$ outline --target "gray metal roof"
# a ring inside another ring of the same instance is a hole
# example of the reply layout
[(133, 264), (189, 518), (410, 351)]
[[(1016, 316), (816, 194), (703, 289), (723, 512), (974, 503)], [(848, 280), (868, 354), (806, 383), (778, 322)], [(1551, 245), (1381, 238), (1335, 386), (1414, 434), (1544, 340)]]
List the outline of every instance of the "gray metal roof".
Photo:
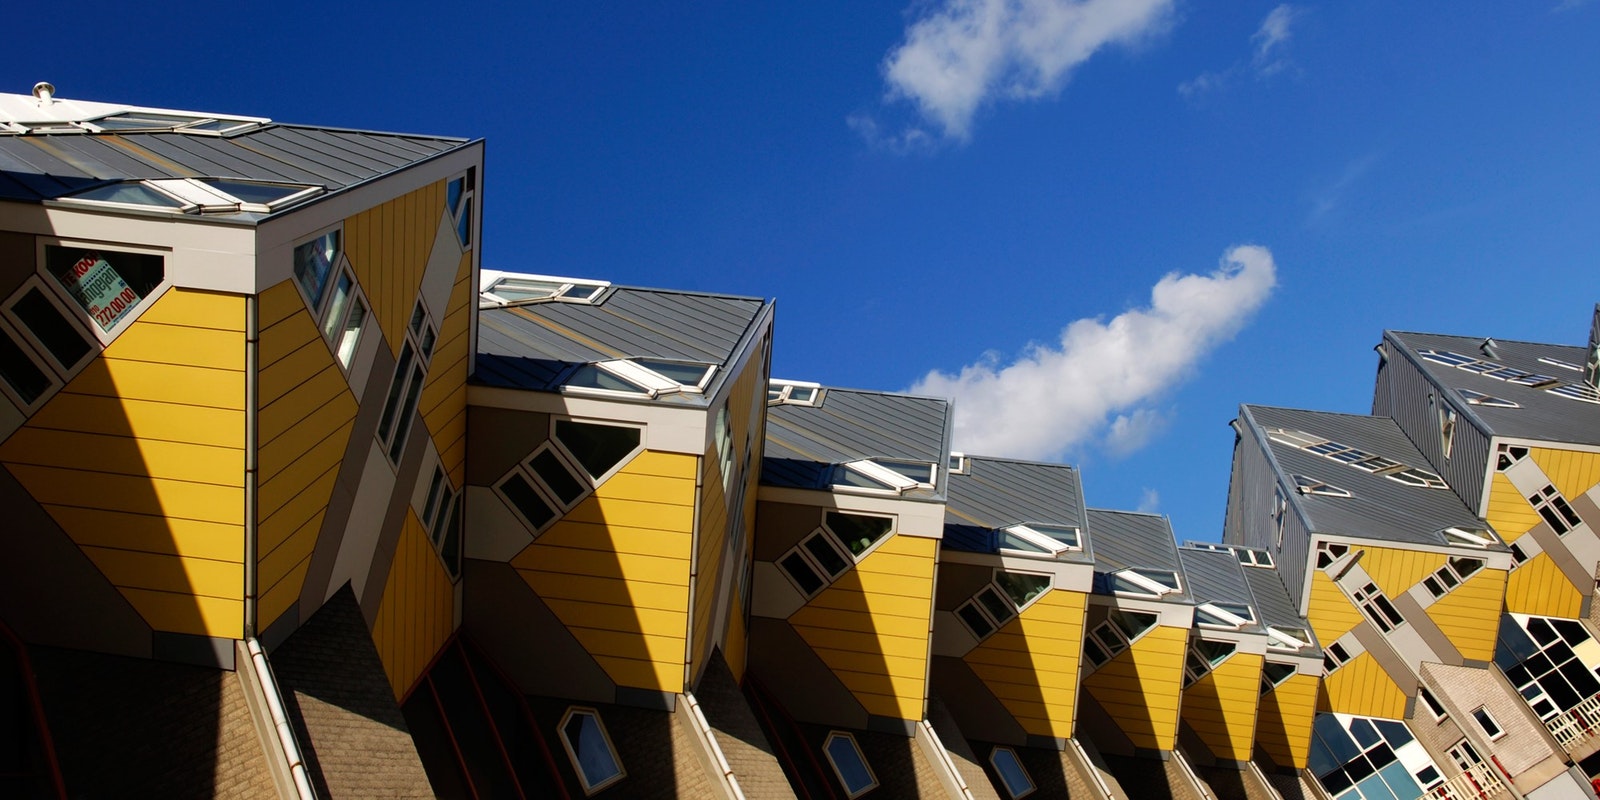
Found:
[[(613, 287), (592, 304), (549, 302), (480, 310), (476, 381), (489, 385), (541, 391), (557, 391), (569, 373), (579, 365), (613, 359), (661, 359), (692, 362), (727, 367), (751, 332), (772, 306), (764, 299), (633, 287)], [(702, 405), (727, 373), (720, 369), (704, 395), (685, 393), (662, 396), (667, 402)]]
[(1337, 497), (1287, 492), (1290, 504), (1298, 508), (1312, 532), (1411, 544), (1450, 545), (1439, 531), (1447, 527), (1484, 528), (1485, 524), (1450, 490), (1412, 486), (1267, 438), (1264, 426), (1301, 431), (1431, 472), (1430, 465), (1391, 418), (1245, 405), (1241, 407), (1241, 419), (1251, 426), (1278, 464), (1282, 486), (1293, 487), (1293, 475), (1302, 475), (1351, 492), (1352, 497)]
[[(176, 132), (140, 132), (0, 135), (0, 199), (36, 202), (64, 197), (110, 181), (177, 178), (228, 178), (319, 185), (332, 193), (472, 143), (467, 139), (394, 134), (293, 125), (269, 124), (232, 135), (216, 136)], [(245, 220), (260, 218), (239, 214)]]
[(1242, 603), (1254, 607), (1249, 586), (1244, 576), (1244, 569), (1233, 554), (1229, 552), (1182, 547), (1178, 551), (1191, 596), (1198, 602), (1221, 602)]
[(951, 426), (951, 405), (944, 399), (865, 390), (825, 388), (818, 406), (783, 404), (769, 406), (762, 482), (768, 485), (816, 489), (827, 487), (832, 465), (864, 459), (891, 459), (931, 463), (939, 466), (936, 489), (907, 492), (905, 497), (944, 498)]
[(1299, 628), (1307, 631), (1315, 639), (1309, 623), (1299, 615), (1277, 569), (1241, 568), (1250, 589), (1258, 615), (1265, 624), (1281, 628)]
[(995, 552), (999, 542), (993, 531), (1007, 526), (1029, 522), (1078, 528), (1083, 543), (1083, 553), (1069, 555), (1068, 560), (1091, 557), (1092, 551), (1089, 539), (1080, 478), (1077, 468), (1066, 465), (1012, 460), (968, 455), (964, 473), (949, 475), (944, 546), (976, 552)]
[(1530, 439), (1600, 445), (1600, 405), (1559, 396), (1542, 389), (1511, 383), (1420, 358), (1415, 351), (1422, 349), (1444, 350), (1571, 383), (1582, 383), (1582, 373), (1538, 361), (1544, 357), (1582, 366), (1586, 357), (1584, 347), (1522, 342), (1494, 339), (1493, 358), (1480, 350), (1483, 338), (1389, 331), (1384, 336), (1404, 348), (1403, 356), (1417, 364), (1436, 383), (1454, 390), (1469, 389), (1518, 403), (1520, 408), (1502, 408), (1467, 404), (1464, 398), (1456, 397), (1454, 406), (1464, 414), (1474, 416), (1489, 433)]
[(1183, 579), (1184, 571), (1170, 524), (1166, 517), (1147, 513), (1096, 509), (1087, 509), (1087, 520), (1094, 547), (1094, 557), (1097, 589), (1102, 585), (1101, 577), (1123, 569), (1134, 568), (1171, 571), (1180, 575), (1180, 585), (1185, 590), (1177, 595), (1166, 595), (1165, 600), (1188, 600), (1188, 581)]

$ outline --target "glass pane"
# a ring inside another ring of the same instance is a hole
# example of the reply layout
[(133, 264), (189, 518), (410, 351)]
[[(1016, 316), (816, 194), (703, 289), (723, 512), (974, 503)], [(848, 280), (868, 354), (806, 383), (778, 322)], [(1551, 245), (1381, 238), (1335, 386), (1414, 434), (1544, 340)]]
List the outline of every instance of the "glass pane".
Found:
[(531, 468), (564, 505), (569, 506), (585, 492), (586, 487), (576, 479), (553, 451), (546, 449), (534, 456), (529, 463)]
[(994, 631), (993, 625), (978, 610), (974, 604), (968, 603), (960, 607), (956, 612), (980, 639), (987, 636)]
[(395, 424), (404, 385), (405, 377), (415, 356), (408, 342), (402, 350), (380, 420), (378, 435), (380, 440), (387, 442)]
[(422, 515), (422, 519), (425, 524), (431, 522), (435, 516), (441, 488), (444, 481), (444, 474), (441, 468), (436, 468), (430, 483)]
[(56, 280), (103, 331), (109, 331), (145, 297), (161, 283), (164, 277), (164, 260), (161, 256), (111, 251), (87, 251), (77, 248), (46, 246), (47, 269)]
[(785, 570), (795, 581), (806, 595), (810, 595), (822, 588), (824, 582), (798, 552), (794, 552), (783, 559), (780, 563)]
[(638, 447), (640, 442), (640, 431), (636, 428), (577, 422), (570, 420), (557, 420), (555, 427), (556, 438), (592, 478), (598, 479), (620, 463)]
[(826, 537), (820, 534), (814, 534), (803, 543), (806, 549), (829, 574), (836, 577), (848, 567), (848, 563), (829, 542)]
[(338, 359), (342, 366), (348, 367), (352, 361), (368, 311), (364, 303), (359, 298), (354, 301), (345, 321), (343, 330), (338, 341), (336, 352)]
[(185, 127), (185, 131), (191, 131), (196, 130), (216, 132), (227, 132), (237, 128), (241, 128), (258, 124), (250, 120), (228, 119), (215, 119)]
[(847, 545), (852, 555), (859, 556), (889, 533), (894, 524), (889, 518), (829, 511), (825, 515), (825, 526)]
[(825, 748), (829, 759), (835, 767), (848, 793), (853, 794), (864, 791), (875, 784), (875, 780), (853, 741), (849, 737), (836, 735), (830, 737)]
[(490, 291), (494, 294), (508, 301), (514, 301), (549, 298), (560, 288), (562, 284), (554, 282), (505, 278), (492, 285)]
[(342, 327), (345, 315), (352, 297), (354, 287), (353, 278), (347, 271), (339, 276), (323, 325), (323, 334), (325, 338), (331, 338), (335, 332)]
[(1046, 553), (1053, 552), (1013, 534), (1002, 530), (999, 534), (999, 547), (1006, 549), (1016, 550), (1025, 552)]
[[(1364, 800), (1399, 800), (1386, 784), (1382, 775), (1371, 774), (1355, 785)], [(1421, 795), (1406, 795), (1407, 800)]]
[(635, 385), (607, 371), (592, 365), (585, 365), (580, 367), (565, 381), (565, 385), (574, 387), (599, 389), (644, 395), (648, 393), (644, 388)]
[(897, 460), (874, 459), (878, 464), (894, 471), (917, 483), (933, 483), (933, 464), (931, 463)]
[(997, 622), (1004, 623), (1012, 618), (1016, 612), (999, 595), (992, 587), (987, 587), (979, 592), (976, 598)]
[(1024, 606), (1049, 588), (1051, 583), (1050, 576), (1001, 572), (996, 574), (995, 581), (1007, 594), (1018, 607)]
[(307, 187), (251, 183), (227, 180), (207, 180), (203, 182), (246, 203), (268, 205), (290, 195), (303, 191)]
[(1009, 749), (997, 748), (992, 752), (991, 761), (1007, 790), (1013, 798), (1028, 792), (1034, 788), (1033, 783), (1015, 753)]
[(1575, 646), (1590, 638), (1586, 631), (1580, 623), (1574, 620), (1556, 619), (1551, 622), (1566, 643)]
[(199, 118), (155, 113), (123, 113), (92, 121), (93, 124), (105, 130), (114, 131), (163, 129), (194, 122)]
[[(697, 386), (710, 368), (707, 364), (687, 364), (647, 359), (638, 359), (635, 363), (656, 372), (669, 379), (686, 386)], [(592, 291), (592, 287), (583, 287), (586, 291)]]
[(1118, 609), (1112, 611), (1109, 618), (1124, 634), (1130, 641), (1156, 625), (1157, 619), (1156, 615), (1142, 612), (1135, 612)]
[(1364, 749), (1378, 743), (1382, 738), (1369, 719), (1357, 718), (1352, 720), (1349, 726), (1349, 732), (1355, 740)]
[(340, 231), (333, 231), (296, 247), (294, 253), (294, 275), (309, 298), (313, 308), (319, 307), (335, 260), (340, 248)]
[(112, 184), (82, 192), (71, 197), (78, 199), (151, 206), (170, 209), (177, 209), (183, 206), (183, 202), (141, 183), (129, 181)]
[(462, 514), (460, 507), (460, 496), (457, 495), (449, 513), (447, 529), (442, 542), (439, 546), (447, 569), (452, 577), (459, 575), (460, 569), (460, 530)]
[(461, 177), (450, 181), (447, 185), (447, 212), (453, 216), (456, 210), (463, 192), (464, 181)]
[(808, 403), (812, 402), (817, 391), (816, 387), (807, 387), (795, 386), (790, 389), (789, 399), (798, 403)]
[(1421, 797), (1422, 791), (1402, 762), (1396, 762), (1379, 771), (1389, 790), (1398, 798), (1404, 798)]
[(562, 729), (562, 736), (567, 742), (574, 757), (574, 763), (588, 787), (594, 787), (620, 776), (622, 771), (604, 737), (598, 717), (588, 713), (574, 713)]
[(21, 400), (26, 404), (31, 404), (51, 386), (51, 379), (35, 364), (22, 347), (6, 332), (0, 330), (0, 375), (16, 392)]
[(1527, 622), (1526, 629), (1533, 639), (1541, 645), (1547, 645), (1556, 640), (1559, 636), (1546, 620), (1538, 617), (1532, 617)]
[(472, 211), (473, 213), (472, 205), (469, 201), (463, 209), (458, 219), (456, 228), (459, 239), (463, 247), (471, 246)]
[(75, 326), (70, 323), (58, 308), (47, 299), (39, 289), (31, 288), (11, 307), (13, 312), (44, 346), (55, 360), (65, 369), (75, 365), (91, 352), (91, 346)]
[(555, 517), (555, 512), (543, 498), (521, 474), (515, 473), (500, 486), (502, 492), (515, 508), (535, 530), (541, 528)]
[(1360, 755), (1362, 748), (1358, 747), (1355, 742), (1333, 714), (1318, 714), (1314, 723), (1314, 731), (1328, 750), (1335, 764), (1344, 764)]
[(1077, 529), (1067, 527), (1033, 524), (1028, 526), (1034, 530), (1047, 536), (1069, 547), (1076, 548), (1080, 547), (1080, 535)]
[(390, 460), (398, 462), (411, 427), (411, 421), (419, 401), (424, 375), (421, 366), (414, 366), (408, 385), (404, 403), (401, 408), (393, 441), (388, 450)]

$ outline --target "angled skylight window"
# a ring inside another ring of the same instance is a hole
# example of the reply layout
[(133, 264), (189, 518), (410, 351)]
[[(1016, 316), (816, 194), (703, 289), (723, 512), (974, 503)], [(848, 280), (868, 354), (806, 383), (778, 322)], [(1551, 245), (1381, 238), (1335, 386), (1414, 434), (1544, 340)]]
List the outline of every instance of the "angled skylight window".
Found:
[(1168, 594), (1176, 593), (1179, 589), (1179, 581), (1175, 572), (1160, 570), (1130, 568), (1111, 573), (1111, 585), (1113, 592), (1150, 597), (1161, 597)]
[(832, 731), (824, 743), (824, 751), (835, 774), (844, 788), (848, 798), (857, 798), (880, 785), (851, 733), (839, 731)]
[(915, 482), (922, 488), (933, 488), (936, 479), (937, 467), (935, 463), (892, 459), (875, 459), (874, 463), (894, 471)]
[[(699, 393), (713, 371), (713, 366), (647, 360), (635, 361), (617, 359), (579, 366), (564, 382), (564, 388), (586, 389), (629, 394), (641, 394), (654, 398), (664, 394), (685, 393)], [(696, 382), (687, 384), (680, 381), (679, 377)], [(646, 364), (666, 370), (667, 374)]]
[(1582, 372), (1584, 368), (1579, 365), (1559, 359), (1545, 357), (1541, 357), (1537, 359), (1541, 363), (1572, 371)]
[(592, 304), (598, 300), (610, 286), (609, 282), (584, 280), (538, 275), (510, 275), (486, 271), (480, 294), (480, 308), (492, 308), (544, 302), (560, 302)]
[(179, 115), (137, 111), (132, 111), (111, 115), (85, 123), (97, 130), (117, 132), (145, 132), (174, 130), (182, 132), (223, 135), (242, 131), (260, 125), (260, 120), (237, 118), (205, 117), (194, 115)]
[(773, 379), (769, 381), (767, 405), (777, 405), (784, 404), (791, 405), (814, 406), (819, 404), (823, 393), (819, 384), (814, 383)]
[(1494, 544), (1497, 540), (1490, 531), (1482, 529), (1472, 529), (1460, 527), (1449, 527), (1440, 531), (1441, 535), (1452, 544), (1477, 548), (1484, 548)]
[(1068, 527), (1037, 524), (1007, 526), (999, 531), (999, 545), (1002, 550), (1010, 550), (1028, 554), (1046, 554), (1054, 556), (1067, 552), (1081, 550), (1081, 539), (1077, 529)]
[(84, 191), (61, 199), (187, 214), (237, 213), (242, 212), (265, 214), (322, 192), (322, 187), (302, 184), (290, 184), (219, 179), (153, 179), (142, 181), (125, 181)]
[(1233, 655), (1236, 650), (1236, 645), (1230, 642), (1220, 642), (1201, 639), (1192, 641), (1186, 658), (1184, 687), (1188, 686), (1204, 677), (1224, 661)]
[(709, 382), (716, 369), (714, 365), (701, 363), (679, 362), (651, 359), (637, 359), (634, 363), (678, 383), (682, 391), (695, 392), (702, 391)]
[(194, 208), (192, 204), (170, 194), (158, 190), (143, 182), (117, 182), (75, 194), (72, 199), (127, 206), (151, 207), (178, 212), (184, 212)]
[(1296, 491), (1303, 495), (1312, 495), (1345, 498), (1353, 497), (1348, 490), (1302, 475), (1294, 475), (1293, 479), (1296, 485)]
[[(470, 247), (472, 242), (473, 203), (475, 179), (475, 169), (469, 168), (463, 175), (448, 182), (446, 193), (446, 210), (454, 222), (458, 240), (464, 248)], [(567, 291), (573, 291), (578, 287), (572, 287)], [(589, 299), (593, 291), (585, 298)]]
[(863, 459), (843, 464), (835, 467), (832, 482), (835, 486), (847, 486), (871, 490), (890, 491), (899, 494), (918, 488), (922, 484), (894, 470), (870, 460)]
[(1545, 391), (1568, 399), (1591, 403), (1600, 404), (1600, 392), (1584, 383), (1564, 383)]
[(1249, 567), (1257, 567), (1270, 568), (1274, 566), (1271, 556), (1267, 551), (1248, 548), (1234, 548), (1234, 554), (1241, 565)]
[(964, 454), (956, 452), (952, 452), (949, 456), (947, 464), (947, 471), (951, 474), (967, 474), (968, 468), (968, 459)]
[(591, 708), (572, 707), (568, 709), (558, 727), (563, 746), (576, 770), (585, 793), (590, 795), (623, 779), (626, 774), (615, 749), (597, 711)]
[(1309, 633), (1306, 629), (1274, 626), (1268, 626), (1269, 648), (1288, 650), (1296, 650), (1311, 646), (1312, 641)]
[(1253, 611), (1249, 606), (1241, 603), (1223, 602), (1210, 602), (1199, 605), (1196, 609), (1195, 616), (1196, 622), (1204, 626), (1237, 629), (1252, 623), (1255, 619)]
[(1511, 408), (1520, 408), (1519, 404), (1513, 401), (1507, 400), (1470, 389), (1457, 389), (1468, 404), (1488, 407)]
[(1008, 794), (1014, 800), (1028, 796), (1036, 790), (1036, 786), (1013, 749), (1009, 747), (997, 746), (991, 751), (990, 762)]
[(1408, 467), (1402, 470), (1386, 474), (1385, 477), (1404, 484), (1417, 487), (1435, 489), (1448, 489), (1448, 484), (1438, 475), (1429, 471), (1413, 467)]

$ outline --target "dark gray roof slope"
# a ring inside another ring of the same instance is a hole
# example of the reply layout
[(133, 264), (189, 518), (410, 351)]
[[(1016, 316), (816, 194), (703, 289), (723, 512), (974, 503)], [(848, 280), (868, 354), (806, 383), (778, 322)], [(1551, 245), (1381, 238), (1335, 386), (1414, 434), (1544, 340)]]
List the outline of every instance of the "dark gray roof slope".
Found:
[(915, 490), (903, 496), (924, 499), (943, 499), (948, 481), (943, 467), (948, 461), (952, 406), (944, 399), (853, 389), (825, 388), (819, 406), (784, 404), (769, 406), (762, 482), (767, 485), (813, 489), (828, 487), (833, 465), (864, 459), (891, 459), (931, 463), (941, 466), (935, 491)]
[(1087, 522), (1093, 542), (1097, 590), (1103, 585), (1102, 576), (1127, 568), (1137, 568), (1172, 571), (1180, 575), (1180, 585), (1185, 591), (1164, 598), (1170, 600), (1187, 599), (1188, 581), (1182, 579), (1184, 571), (1170, 524), (1166, 517), (1146, 513), (1097, 509), (1087, 509)]
[(1242, 603), (1254, 607), (1249, 586), (1244, 575), (1244, 569), (1232, 553), (1183, 547), (1178, 550), (1190, 593), (1197, 602), (1221, 602)]
[(1425, 359), (1416, 355), (1416, 351), (1426, 349), (1448, 351), (1574, 384), (1582, 384), (1582, 373), (1539, 361), (1546, 358), (1581, 366), (1585, 359), (1584, 347), (1496, 340), (1493, 358), (1481, 352), (1482, 338), (1390, 331), (1385, 335), (1411, 352), (1405, 354), (1437, 383), (1455, 390), (1469, 389), (1518, 403), (1522, 408), (1509, 409), (1467, 404), (1463, 398), (1457, 397), (1454, 404), (1459, 412), (1480, 422), (1478, 426), (1493, 434), (1543, 440), (1600, 445), (1600, 405), (1552, 394), (1546, 390), (1512, 383)]
[[(770, 304), (762, 299), (632, 287), (614, 287), (593, 304), (550, 302), (481, 310), (476, 380), (487, 385), (546, 391), (557, 390), (571, 371), (580, 365), (612, 359), (665, 359), (727, 366), (744, 340)], [(678, 403), (705, 403), (705, 396), (689, 394), (666, 395)], [(719, 370), (707, 392), (708, 396), (726, 375)]]
[(1302, 475), (1351, 492), (1352, 497), (1336, 497), (1289, 492), (1289, 502), (1299, 509), (1312, 532), (1410, 544), (1449, 545), (1440, 532), (1448, 527), (1482, 528), (1486, 526), (1450, 490), (1411, 486), (1268, 438), (1264, 428), (1273, 427), (1301, 431), (1421, 469), (1429, 469), (1427, 461), (1391, 418), (1246, 405), (1241, 408), (1241, 417), (1256, 430), (1278, 465), (1284, 485), (1293, 486), (1293, 475)]
[(319, 185), (332, 193), (469, 144), (467, 139), (380, 133), (294, 125), (270, 124), (230, 136), (210, 136), (173, 132), (86, 133), (0, 136), (0, 199), (34, 202), (63, 197), (109, 181), (180, 178), (231, 178)]
[(1066, 465), (1020, 461), (967, 455), (966, 472), (949, 476), (944, 546), (975, 552), (995, 552), (999, 544), (995, 530), (1006, 526), (1029, 522), (1078, 528), (1083, 538), (1085, 558), (1091, 553), (1080, 477), (1077, 469)]
[(1258, 615), (1265, 624), (1281, 628), (1301, 628), (1314, 637), (1309, 624), (1298, 613), (1277, 570), (1261, 568), (1243, 568), (1243, 573), (1249, 585)]

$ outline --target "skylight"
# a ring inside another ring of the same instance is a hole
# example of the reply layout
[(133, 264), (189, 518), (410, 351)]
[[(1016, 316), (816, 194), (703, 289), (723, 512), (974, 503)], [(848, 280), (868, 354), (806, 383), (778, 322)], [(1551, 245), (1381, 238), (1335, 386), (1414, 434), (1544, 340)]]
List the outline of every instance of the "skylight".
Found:
[(663, 395), (682, 393), (700, 394), (714, 371), (714, 365), (682, 363), (645, 359), (636, 360), (616, 359), (579, 366), (563, 383), (563, 389), (648, 396), (653, 399)]
[(1312, 641), (1307, 630), (1300, 628), (1293, 628), (1274, 626), (1268, 626), (1269, 647), (1279, 649), (1296, 650), (1311, 646)]
[[(1522, 370), (1444, 350), (1422, 349), (1417, 352), (1423, 359), (1515, 384), (1543, 390), (1567, 399), (1590, 403), (1600, 404), (1600, 391), (1582, 382), (1564, 382), (1554, 377)], [(1557, 359), (1540, 357), (1538, 362), (1564, 369), (1581, 371), (1582, 367)], [(1480, 403), (1484, 405), (1495, 405), (1490, 403)], [(1504, 407), (1517, 407), (1513, 404)]]
[(215, 178), (211, 179), (159, 179), (110, 183), (80, 192), (62, 199), (66, 201), (170, 213), (197, 214), (237, 213), (241, 212), (266, 214), (325, 191), (321, 186)]
[(1448, 485), (1437, 474), (1306, 432), (1275, 427), (1264, 428), (1270, 440), (1297, 448), (1356, 468), (1369, 473), (1377, 474), (1407, 485), (1435, 489), (1447, 489)]
[(1492, 532), (1482, 529), (1472, 529), (1452, 526), (1439, 531), (1441, 535), (1452, 544), (1470, 547), (1483, 548), (1495, 544), (1497, 540)]
[(1002, 550), (1009, 550), (1025, 554), (1045, 554), (1057, 556), (1063, 553), (1082, 550), (1080, 533), (1076, 528), (1029, 523), (1005, 527), (999, 531), (999, 545)]
[(1157, 597), (1178, 592), (1180, 584), (1176, 573), (1171, 571), (1130, 568), (1111, 573), (1111, 586), (1114, 592), (1128, 594)]
[(136, 111), (128, 111), (80, 123), (90, 130), (117, 132), (149, 132), (170, 131), (216, 135), (226, 135), (240, 132), (259, 126), (263, 120), (243, 118), (209, 117), (202, 116)]
[(1520, 408), (1519, 404), (1513, 401), (1507, 400), (1470, 389), (1457, 389), (1468, 404), (1488, 407), (1511, 408)]
[(1348, 490), (1302, 475), (1294, 475), (1293, 479), (1296, 485), (1296, 491), (1304, 495), (1312, 495), (1345, 498), (1353, 497)]
[(611, 284), (607, 282), (549, 276), (521, 274), (484, 270), (480, 293), (480, 308), (493, 308), (536, 303), (557, 302), (594, 304)]
[(823, 392), (819, 384), (808, 382), (773, 379), (769, 381), (767, 405), (788, 405), (815, 406), (820, 404)]
[(1203, 626), (1237, 629), (1253, 623), (1255, 619), (1253, 611), (1247, 604), (1227, 602), (1207, 602), (1196, 607), (1196, 621)]
[(836, 466), (831, 481), (833, 485), (901, 494), (917, 489), (932, 489), (937, 467), (931, 463), (885, 459), (861, 459)]

